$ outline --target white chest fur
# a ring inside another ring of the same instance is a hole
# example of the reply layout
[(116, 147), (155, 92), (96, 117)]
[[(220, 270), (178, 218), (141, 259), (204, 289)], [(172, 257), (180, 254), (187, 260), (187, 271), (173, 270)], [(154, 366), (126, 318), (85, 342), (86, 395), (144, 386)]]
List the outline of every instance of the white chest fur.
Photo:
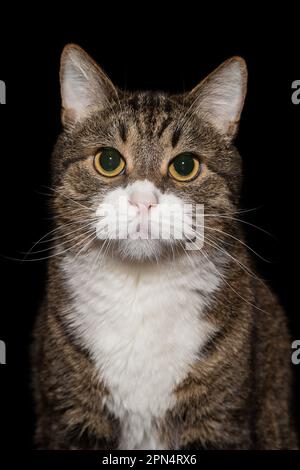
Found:
[(96, 271), (91, 269), (94, 258), (91, 254), (79, 259), (65, 258), (62, 267), (66, 275), (68, 287), (72, 291), (74, 302), (70, 307), (70, 320), (84, 344), (90, 351), (101, 378), (107, 386), (111, 395), (106, 404), (120, 420), (122, 428), (122, 437), (119, 449), (162, 449), (164, 446), (156, 432), (155, 421), (163, 417), (167, 409), (171, 408), (174, 403), (173, 389), (185, 378), (191, 364), (195, 361), (203, 345), (212, 331), (211, 325), (202, 319), (202, 312), (209, 295), (218, 287), (219, 279), (212, 264), (206, 263), (194, 268), (185, 263), (155, 265), (140, 269), (110, 259), (102, 262), (101, 268)]

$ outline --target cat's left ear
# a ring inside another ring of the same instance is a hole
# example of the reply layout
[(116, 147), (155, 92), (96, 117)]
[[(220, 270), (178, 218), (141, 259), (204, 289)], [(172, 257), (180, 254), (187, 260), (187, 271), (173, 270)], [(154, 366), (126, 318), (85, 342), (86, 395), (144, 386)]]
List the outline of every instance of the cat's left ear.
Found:
[(116, 89), (110, 80), (94, 60), (82, 49), (78, 45), (70, 44), (64, 47), (61, 58), (60, 77), (62, 101), (62, 121), (64, 125), (71, 125), (86, 118), (93, 110), (100, 110), (110, 105), (111, 101), (116, 99), (117, 95)]
[(230, 140), (236, 135), (241, 114), (246, 94), (247, 86), (247, 69), (245, 61), (240, 57), (232, 57), (221, 65), (194, 88), (189, 94), (189, 99), (191, 99), (193, 110), (198, 114), (201, 119), (205, 119), (219, 131), (226, 139)]

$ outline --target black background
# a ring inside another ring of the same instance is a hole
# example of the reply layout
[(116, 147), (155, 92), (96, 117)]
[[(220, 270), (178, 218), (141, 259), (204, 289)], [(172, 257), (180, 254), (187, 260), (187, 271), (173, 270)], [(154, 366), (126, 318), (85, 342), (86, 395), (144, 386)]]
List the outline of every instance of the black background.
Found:
[[(162, 89), (174, 92), (188, 90), (223, 61), (233, 55), (241, 55), (246, 59), (249, 70), (249, 87), (237, 142), (244, 164), (243, 208), (256, 209), (245, 214), (244, 219), (270, 232), (274, 237), (245, 225), (250, 246), (271, 262), (266, 263), (256, 258), (258, 270), (277, 293), (288, 314), (292, 339), (300, 339), (298, 270), (299, 262), (298, 196), (299, 186), (299, 136), (300, 106), (291, 104), (292, 82), (300, 78), (300, 68), (297, 35), (297, 12), (291, 10), (288, 20), (280, 15), (259, 20), (260, 12), (251, 20), (244, 11), (239, 19), (229, 23), (221, 18), (222, 27), (215, 23), (214, 16), (187, 11), (179, 15), (176, 21), (169, 13), (162, 18), (160, 8), (156, 7), (153, 14), (145, 6), (138, 19), (116, 9), (107, 16), (95, 13), (93, 22), (84, 18), (76, 23), (70, 19), (50, 21), (45, 10), (40, 20), (24, 21), (21, 27), (10, 20), (9, 28), (0, 36), (0, 79), (5, 80), (7, 88), (7, 104), (0, 107), (1, 201), (0, 259), (1, 277), (1, 298), (0, 337), (7, 344), (7, 366), (0, 366), (0, 398), (1, 436), (0, 447), (31, 449), (32, 445), (33, 417), (30, 387), (29, 348), (32, 326), (43, 291), (46, 261), (18, 262), (9, 258), (22, 258), (22, 252), (27, 252), (35, 242), (49, 230), (46, 193), (49, 182), (49, 162), (52, 148), (60, 129), (60, 103), (58, 75), (60, 52), (67, 42), (76, 42), (95, 58), (118, 86), (130, 89)], [(295, 394), (300, 392), (300, 366), (293, 366), (296, 375)]]

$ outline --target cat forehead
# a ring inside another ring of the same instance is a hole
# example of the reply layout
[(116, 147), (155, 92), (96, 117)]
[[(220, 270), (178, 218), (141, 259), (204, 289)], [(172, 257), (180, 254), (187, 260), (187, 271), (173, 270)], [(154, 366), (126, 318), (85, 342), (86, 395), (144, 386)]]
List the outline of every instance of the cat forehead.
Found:
[(128, 95), (124, 94), (124, 103), (132, 110), (137, 112), (141, 114), (150, 114), (152, 113), (156, 115), (165, 114), (169, 114), (177, 110), (179, 106), (179, 101), (174, 97), (162, 92), (144, 91), (140, 92), (130, 93)]
[(199, 132), (203, 126), (196, 117), (186, 112), (189, 109), (188, 104), (181, 100), (180, 96), (172, 96), (159, 92), (138, 92), (134, 93), (124, 93), (119, 100), (98, 113), (97, 109), (81, 126), (84, 132), (80, 132), (77, 137), (81, 138), (84, 134), (84, 143), (97, 146), (103, 137), (107, 144), (114, 144), (119, 142), (123, 145), (131, 146), (152, 145), (176, 147), (179, 141), (184, 144), (186, 140), (190, 141), (199, 137)]
[[(120, 104), (120, 124), (122, 133), (125, 134), (128, 124), (135, 125), (139, 137), (156, 137), (161, 138), (166, 130), (172, 131), (178, 121), (181, 112), (183, 108), (177, 101), (162, 93), (154, 92), (142, 92), (132, 94), (124, 99)], [(122, 114), (122, 107), (126, 111)]]
[(93, 113), (70, 132), (63, 133), (60, 140), (63, 145), (63, 153), (65, 158), (72, 161), (80, 159), (92, 154), (102, 147), (115, 147), (126, 159), (132, 165), (143, 164), (148, 161), (150, 166), (157, 165), (158, 161), (167, 161), (179, 153), (188, 151), (207, 156), (214, 154), (223, 144), (214, 131), (205, 121), (194, 114), (190, 107), (191, 103), (180, 95), (171, 95), (160, 92), (123, 92), (119, 99), (107, 106), (102, 110), (94, 109)]

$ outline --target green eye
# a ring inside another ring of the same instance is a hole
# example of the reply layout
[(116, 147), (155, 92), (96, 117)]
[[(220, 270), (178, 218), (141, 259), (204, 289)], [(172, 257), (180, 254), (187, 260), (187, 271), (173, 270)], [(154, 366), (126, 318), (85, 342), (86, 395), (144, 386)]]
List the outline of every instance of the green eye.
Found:
[(195, 178), (199, 174), (200, 168), (200, 163), (198, 159), (193, 154), (185, 152), (179, 155), (173, 160), (169, 166), (169, 173), (175, 180), (184, 182), (189, 181)]
[(109, 177), (113, 177), (118, 175), (124, 170), (125, 166), (125, 161), (121, 155), (116, 149), (108, 147), (102, 147), (97, 153), (94, 158), (94, 165), (96, 169), (101, 175)]

